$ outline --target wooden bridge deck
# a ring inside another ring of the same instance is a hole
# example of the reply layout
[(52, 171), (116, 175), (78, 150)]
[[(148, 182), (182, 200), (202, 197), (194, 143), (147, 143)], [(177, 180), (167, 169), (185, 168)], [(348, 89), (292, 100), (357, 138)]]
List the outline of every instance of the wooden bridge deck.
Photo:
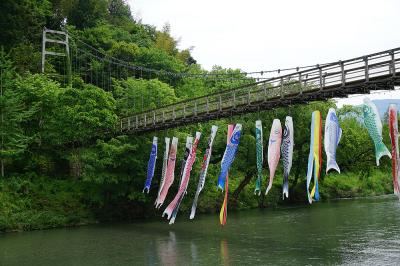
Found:
[(135, 114), (129, 117), (120, 119), (119, 131), (129, 134), (169, 128), (187, 124), (205, 121), (263, 110), (273, 109), (273, 108), (319, 100), (325, 100), (329, 98), (346, 97), (350, 94), (366, 94), (373, 90), (392, 90), (396, 86), (400, 85), (400, 48), (389, 50), (351, 59), (317, 66), (306, 70), (294, 72), (286, 75), (239, 87), (179, 102), (169, 105)]

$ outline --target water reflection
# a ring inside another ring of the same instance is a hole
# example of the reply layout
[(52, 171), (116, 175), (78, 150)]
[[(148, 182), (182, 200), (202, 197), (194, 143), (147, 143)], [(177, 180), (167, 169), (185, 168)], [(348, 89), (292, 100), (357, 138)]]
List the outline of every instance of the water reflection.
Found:
[(159, 241), (157, 242), (158, 244), (157, 248), (158, 256), (162, 265), (177, 265), (177, 260), (179, 252), (178, 253), (176, 242), (176, 236), (174, 232), (170, 230), (169, 235), (167, 241)]
[(221, 252), (222, 264), (225, 266), (231, 265), (230, 264), (229, 255), (228, 244), (226, 239), (222, 239), (220, 243), (221, 248)]
[(71, 229), (64, 229), (0, 235), (0, 265), (38, 265), (42, 266), (65, 265), (210, 265), (310, 265), (353, 264), (358, 265), (373, 264), (377, 265), (398, 263), (400, 259), (400, 204), (393, 198), (386, 198), (379, 200), (358, 200), (323, 203), (284, 209), (244, 211), (230, 214), (230, 224), (221, 230), (216, 215), (199, 215), (194, 222), (182, 220), (172, 226), (159, 221), (152, 221), (130, 224), (91, 226)]

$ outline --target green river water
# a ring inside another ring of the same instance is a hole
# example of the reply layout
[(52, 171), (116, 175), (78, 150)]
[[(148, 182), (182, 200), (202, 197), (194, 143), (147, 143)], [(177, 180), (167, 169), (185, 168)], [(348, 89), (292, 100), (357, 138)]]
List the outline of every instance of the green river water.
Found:
[(192, 222), (188, 218), (188, 214), (179, 214), (175, 224), (171, 226), (162, 218), (128, 224), (111, 224), (18, 233), (0, 234), (0, 265), (38, 265), (43, 266), (52, 265), (400, 265), (400, 204), (395, 197), (385, 197), (351, 200), (340, 200), (327, 203), (316, 203), (311, 206), (297, 206), (288, 208), (244, 211), (228, 213), (227, 226), (220, 228), (217, 214), (200, 214)]

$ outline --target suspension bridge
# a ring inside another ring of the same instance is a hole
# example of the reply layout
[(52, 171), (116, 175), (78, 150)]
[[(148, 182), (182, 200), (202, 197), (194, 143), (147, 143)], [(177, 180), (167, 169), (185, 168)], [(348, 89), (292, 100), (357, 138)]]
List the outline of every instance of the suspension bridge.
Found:
[[(320, 65), (299, 67), (280, 70), (241, 73), (209, 74), (175, 73), (138, 66), (116, 59), (81, 41), (70, 36), (66, 33), (44, 29), (43, 34), (43, 51), (42, 71), (45, 72), (45, 55), (64, 56), (68, 58), (67, 63), (52, 72), (59, 73), (64, 71), (64, 82), (68, 82), (67, 73), (77, 73), (85, 82), (93, 84), (107, 90), (111, 90), (112, 79), (141, 78), (146, 75), (150, 78), (171, 81), (171, 77), (178, 78), (186, 77), (195, 78), (206, 78), (236, 80), (244, 80), (243, 85), (202, 96), (185, 100), (148, 110), (144, 110), (142, 97), (142, 110), (129, 116), (120, 118), (117, 130), (125, 134), (131, 134), (169, 128), (226, 117), (310, 102), (332, 98), (346, 97), (351, 94), (367, 94), (374, 90), (391, 90), (400, 85), (400, 48), (392, 49), (350, 59)], [(63, 53), (46, 50), (46, 42), (66, 46), (67, 52)], [(278, 76), (266, 77), (265, 73), (278, 73)], [(52, 38), (47, 38), (47, 34), (53, 34)], [(61, 35), (62, 40), (56, 38)]]

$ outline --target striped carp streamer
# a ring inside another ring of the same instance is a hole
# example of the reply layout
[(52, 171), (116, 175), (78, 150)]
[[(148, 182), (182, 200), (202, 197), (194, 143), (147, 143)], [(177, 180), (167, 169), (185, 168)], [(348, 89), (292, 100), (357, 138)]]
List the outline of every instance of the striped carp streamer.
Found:
[(382, 125), (376, 105), (368, 98), (364, 98), (363, 110), (364, 122), (369, 134), (373, 141), (375, 146), (375, 151), (376, 163), (379, 167), (379, 161), (382, 156), (386, 155), (391, 158), (391, 154), (385, 145), (382, 140)]
[(268, 149), (268, 157), (269, 175), (270, 173), (268, 186), (266, 190), (265, 194), (266, 196), (272, 187), (273, 181), (275, 174), (276, 169), (278, 165), (280, 158), (280, 153), (282, 138), (282, 130), (281, 123), (279, 119), (274, 119), (273, 122), (271, 129), (269, 140)]
[(389, 132), (392, 148), (391, 146), (392, 162), (392, 173), (393, 181), (394, 193), (399, 199), (400, 201), (400, 189), (399, 184), (400, 186), (399, 173), (400, 169), (399, 164), (399, 151), (398, 136), (399, 138), (398, 131), (398, 126), (397, 109), (395, 104), (391, 104), (390, 103), (388, 112), (389, 114)]
[[(168, 163), (165, 164), (166, 166), (166, 170), (164, 170), (164, 164), (163, 166), (163, 177), (155, 204), (156, 208), (159, 208), (163, 203), (167, 195), (168, 191), (174, 180), (174, 172), (176, 159), (178, 140), (178, 138), (174, 137), (173, 137), (170, 149), (169, 148)], [(169, 146), (169, 139), (166, 138), (166, 144), (168, 143)]]
[(147, 191), (148, 194), (150, 189), (150, 188), (153, 176), (154, 176), (155, 167), (157, 156), (157, 143), (158, 139), (157, 137), (153, 137), (152, 149), (151, 150), (149, 161), (148, 160), (147, 176), (144, 187), (143, 192), (144, 193), (146, 189)]
[(236, 155), (241, 134), (242, 126), (241, 124), (236, 124), (236, 125), (233, 130), (232, 135), (229, 142), (226, 147), (221, 163), (221, 171), (218, 180), (218, 188), (222, 190), (224, 190), (226, 176), (231, 165)]
[[(322, 150), (321, 146), (322, 130), (322, 122), (321, 115), (320, 111), (313, 111), (312, 116), (311, 126), (310, 151), (308, 160), (307, 179), (307, 190), (308, 200), (311, 205), (314, 197), (314, 201), (318, 201), (320, 197), (319, 198), (319, 194), (318, 183), (320, 175), (322, 163)], [(314, 185), (311, 192), (309, 191), (311, 179), (314, 174)]]
[[(224, 184), (225, 188), (225, 191), (223, 203), (221, 207), (220, 214), (220, 223), (223, 227), (226, 224), (227, 216), (228, 193), (229, 191), (229, 178), (228, 171), (227, 169), (225, 176)], [(232, 144), (232, 138), (233, 134), (238, 134), (233, 131), (237, 128), (233, 125), (228, 125), (227, 138), (227, 148), (228, 150), (228, 146)], [(237, 145), (239, 142), (240, 134), (240, 130), (239, 132), (239, 136), (237, 140)], [(221, 169), (224, 165), (222, 161), (221, 165)], [(240, 129), (241, 129), (241, 125), (239, 124), (240, 125)]]
[(214, 125), (213, 125), (211, 129), (211, 133), (209, 137), (208, 142), (207, 148), (204, 155), (199, 177), (199, 180), (196, 192), (191, 210), (190, 219), (193, 219), (195, 215), (197, 206), (198, 197), (204, 186), (208, 168), (211, 155), (212, 151), (212, 147), (217, 131), (218, 127)]
[(282, 139), (281, 153), (283, 162), (283, 166), (284, 170), (283, 175), (283, 199), (286, 198), (284, 197), (289, 198), (289, 178), (290, 172), (292, 165), (293, 153), (294, 141), (294, 137), (293, 122), (292, 117), (288, 116), (286, 116), (285, 122), (285, 126)]
[(256, 129), (256, 150), (257, 174), (258, 172), (254, 193), (260, 195), (261, 191), (262, 174), (263, 158), (263, 141), (262, 124), (261, 120), (257, 120), (255, 123)]
[(191, 151), (186, 161), (186, 162), (183, 173), (182, 181), (179, 189), (175, 197), (164, 211), (162, 216), (167, 215), (167, 219), (170, 220), (169, 224), (173, 224), (176, 218), (177, 212), (178, 214), (179, 207), (187, 190), (188, 185), (190, 178), (190, 174), (191, 170), (196, 158), (197, 147), (200, 139), (201, 134), (200, 132), (196, 132), (196, 136), (193, 142), (192, 146)]

